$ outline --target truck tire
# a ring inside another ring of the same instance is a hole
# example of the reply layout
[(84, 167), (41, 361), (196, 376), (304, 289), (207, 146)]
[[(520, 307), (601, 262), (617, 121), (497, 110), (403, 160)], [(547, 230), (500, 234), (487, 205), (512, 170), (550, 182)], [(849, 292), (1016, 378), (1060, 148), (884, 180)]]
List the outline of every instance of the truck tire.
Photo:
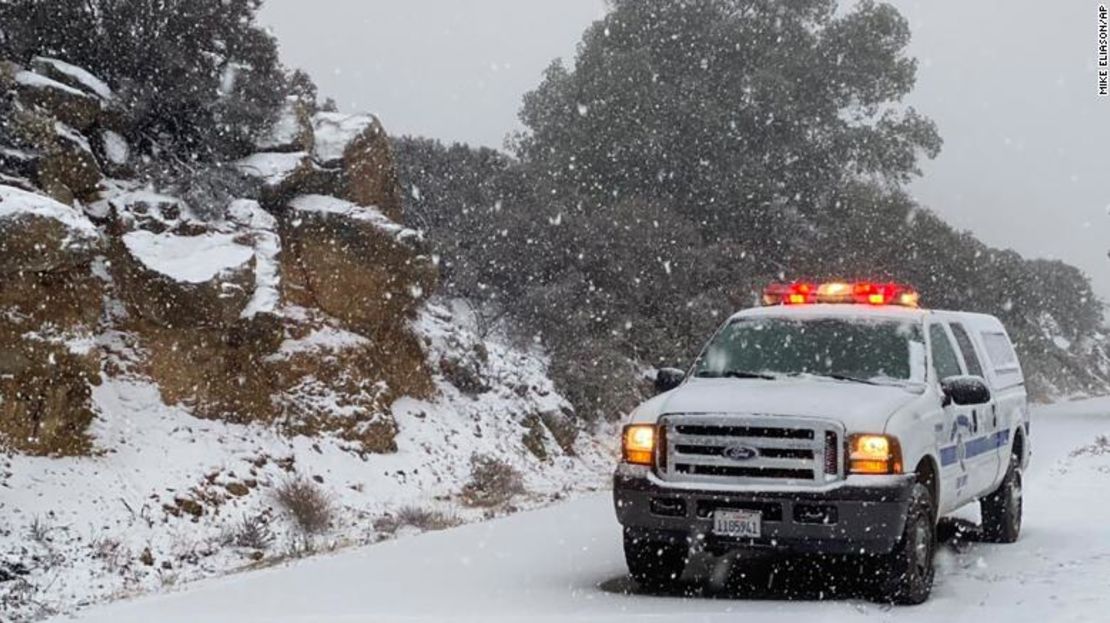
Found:
[(1007, 472), (997, 490), (980, 500), (983, 540), (994, 543), (1012, 543), (1018, 540), (1021, 529), (1023, 509), (1022, 473), (1018, 456), (1011, 455)]
[(626, 562), (631, 576), (639, 585), (649, 588), (660, 588), (677, 581), (682, 575), (688, 562), (689, 548), (685, 543), (675, 543), (655, 541), (635, 536), (625, 529), (624, 534), (624, 547)]
[(934, 578), (934, 557), (936, 549), (936, 529), (934, 508), (931, 492), (923, 483), (916, 483), (913, 490), (902, 534), (898, 542), (890, 553), (880, 557), (877, 573), (880, 579), (878, 599), (900, 605), (917, 605), (927, 600), (931, 592)]

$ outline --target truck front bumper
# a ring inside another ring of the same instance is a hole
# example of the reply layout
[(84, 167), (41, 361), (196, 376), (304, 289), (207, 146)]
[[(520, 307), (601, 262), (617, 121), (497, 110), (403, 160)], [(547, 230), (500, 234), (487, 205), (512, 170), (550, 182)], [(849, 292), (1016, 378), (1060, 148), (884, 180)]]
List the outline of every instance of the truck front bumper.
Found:
[[(670, 542), (684, 541), (718, 554), (740, 549), (796, 553), (873, 554), (890, 552), (902, 534), (914, 483), (914, 476), (886, 477), (882, 485), (842, 484), (818, 491), (723, 491), (671, 486), (635, 470), (619, 470), (614, 478), (614, 501), (618, 520), (632, 535), (644, 539)], [(759, 510), (762, 515), (762, 536), (757, 539), (728, 537), (713, 534), (713, 512), (718, 509)]]

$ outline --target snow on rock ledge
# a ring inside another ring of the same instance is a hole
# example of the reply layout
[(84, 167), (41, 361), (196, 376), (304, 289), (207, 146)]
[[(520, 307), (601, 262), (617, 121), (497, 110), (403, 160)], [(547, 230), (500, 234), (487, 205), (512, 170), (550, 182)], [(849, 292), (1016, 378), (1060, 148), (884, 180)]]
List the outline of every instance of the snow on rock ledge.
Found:
[(234, 166), (243, 174), (262, 179), (265, 184), (276, 187), (304, 166), (310, 166), (308, 153), (302, 152), (263, 152), (254, 154), (235, 162)]
[(156, 234), (143, 230), (126, 233), (122, 239), (129, 252), (147, 268), (179, 282), (198, 284), (243, 270), (254, 256), (253, 248), (236, 243), (236, 237), (230, 234), (212, 233), (195, 236), (180, 236), (168, 233)]
[(318, 161), (326, 165), (334, 165), (343, 160), (346, 148), (351, 142), (368, 128), (377, 123), (376, 118), (370, 115), (349, 115), (340, 113), (320, 112), (313, 117), (313, 127), (315, 139), (314, 155)]
[(228, 326), (241, 316), (252, 298), (256, 286), (254, 248), (240, 243), (236, 234), (215, 232), (192, 236), (136, 230), (122, 236), (122, 255), (119, 259), (122, 297), (137, 316), (167, 327)]
[(57, 59), (39, 56), (33, 59), (31, 65), (37, 72), (55, 80), (97, 96), (106, 102), (114, 99), (114, 94), (107, 84), (84, 69)]
[(360, 206), (346, 200), (324, 195), (305, 195), (293, 199), (289, 204), (289, 208), (295, 211), (305, 213), (314, 213), (322, 215), (333, 215), (368, 224), (376, 228), (400, 241), (419, 241), (423, 239), (420, 232), (402, 226), (385, 216), (375, 207)]

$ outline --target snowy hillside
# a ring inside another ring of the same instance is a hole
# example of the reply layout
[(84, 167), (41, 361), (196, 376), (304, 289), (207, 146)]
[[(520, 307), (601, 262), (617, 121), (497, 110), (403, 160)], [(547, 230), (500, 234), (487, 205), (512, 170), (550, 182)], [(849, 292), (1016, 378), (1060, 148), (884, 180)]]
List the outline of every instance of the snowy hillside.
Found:
[[(593, 437), (582, 436), (564, 453), (552, 435), (540, 434), (532, 451), (520, 442), (534, 417), (561, 417), (568, 404), (552, 390), (544, 358), (483, 341), (487, 355), (480, 375), (491, 387), (481, 394), (467, 395), (437, 374), (437, 395), (430, 400), (402, 399), (392, 407), (398, 426), (396, 453), (369, 456), (338, 437), (283, 436), (269, 427), (197, 419), (185, 407), (167, 405), (151, 380), (131, 373), (110, 377), (94, 390), (93, 456), (58, 459), (14, 455), (0, 458), (0, 572), (0, 602), (5, 605), (0, 621), (21, 621), (111, 599), (165, 589), (191, 580), (278, 563), (312, 550), (325, 551), (480, 519), (520, 508), (535, 508), (575, 493), (605, 486), (612, 448)], [(318, 484), (335, 511), (329, 526), (319, 534), (306, 535), (278, 500), (278, 489), (298, 477)], [(492, 456), (520, 473), (522, 488), (497, 505), (476, 505), (462, 493), (472, 481), (471, 457)], [(463, 318), (438, 305), (430, 305), (418, 320), (419, 333), (435, 355), (456, 353), (459, 345), (479, 343)], [(363, 338), (332, 328), (283, 344), (282, 352), (343, 350)], [(125, 368), (139, 356), (119, 333), (98, 336), (98, 346), (112, 351), (112, 364)]]

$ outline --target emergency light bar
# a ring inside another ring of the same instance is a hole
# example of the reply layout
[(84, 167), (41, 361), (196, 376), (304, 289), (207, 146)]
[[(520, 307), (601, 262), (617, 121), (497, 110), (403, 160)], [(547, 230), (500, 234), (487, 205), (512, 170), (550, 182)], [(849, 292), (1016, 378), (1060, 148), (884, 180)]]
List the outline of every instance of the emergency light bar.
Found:
[(808, 282), (774, 283), (765, 289), (763, 295), (764, 306), (818, 304), (860, 304), (880, 306), (885, 305), (894, 305), (908, 307), (918, 307), (919, 295), (915, 290), (907, 286), (895, 283), (847, 282), (812, 283)]

